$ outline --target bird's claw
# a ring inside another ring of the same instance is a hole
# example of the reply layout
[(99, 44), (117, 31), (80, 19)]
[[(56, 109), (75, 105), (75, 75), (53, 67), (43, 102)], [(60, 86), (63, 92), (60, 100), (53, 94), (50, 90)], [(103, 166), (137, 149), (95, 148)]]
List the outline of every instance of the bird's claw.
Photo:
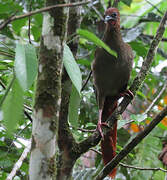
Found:
[(103, 140), (104, 140), (104, 135), (102, 131), (102, 126), (104, 126), (108, 128), (109, 128), (108, 124), (104, 122), (100, 123), (98, 123), (97, 128)]

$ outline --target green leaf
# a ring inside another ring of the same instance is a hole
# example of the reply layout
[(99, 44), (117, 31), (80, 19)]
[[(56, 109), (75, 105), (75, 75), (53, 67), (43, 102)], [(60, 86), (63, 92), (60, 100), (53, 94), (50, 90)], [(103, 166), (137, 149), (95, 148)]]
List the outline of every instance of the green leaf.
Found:
[(63, 61), (64, 65), (69, 76), (73, 84), (77, 90), (80, 95), (80, 91), (82, 86), (82, 78), (80, 70), (78, 65), (75, 60), (71, 51), (69, 47), (65, 44), (64, 48)]
[(133, 41), (129, 43), (131, 45), (132, 49), (136, 51), (136, 53), (140, 56), (145, 57), (147, 54), (148, 49), (147, 46), (142, 43), (143, 42), (137, 41)]
[(41, 34), (40, 28), (36, 26), (32, 26), (31, 31), (33, 35), (35, 41), (39, 41)]
[(22, 115), (23, 109), (22, 111), (23, 103), (23, 91), (16, 78), (13, 83), (13, 85), (3, 104), (2, 108), (3, 116), (3, 120), (10, 134), (13, 131), (16, 126), (18, 122), (22, 117)]
[(109, 46), (107, 45), (94, 34), (86, 30), (78, 29), (77, 32), (80, 36), (84, 36), (83, 37), (97, 45), (99, 47), (104, 48), (107, 52), (116, 57), (117, 57), (117, 53), (115, 51), (111, 50)]
[(27, 19), (25, 18), (21, 19), (20, 19), (12, 22), (12, 26), (14, 31), (17, 33), (19, 33), (20, 32), (22, 27), (25, 26)]
[(75, 87), (76, 86), (72, 86), (71, 96), (70, 97), (69, 112), (69, 122), (70, 122), (72, 126), (77, 127), (78, 123), (78, 114), (79, 116), (78, 111), (80, 103), (80, 96), (78, 92)]
[(130, 115), (130, 118), (135, 121), (135, 122), (140, 123), (146, 119), (147, 118), (147, 114), (143, 114), (145, 113), (141, 114), (135, 114), (137, 115), (134, 114)]
[(85, 59), (78, 59), (77, 62), (79, 64), (86, 66), (90, 68), (91, 66), (91, 62), (89, 60)]
[(24, 91), (30, 88), (37, 74), (37, 59), (35, 49), (32, 45), (29, 44), (25, 45), (17, 44), (16, 49), (15, 60), (15, 64), (14, 68), (15, 68), (16, 77), (18, 80), (20, 84)]
[(121, 0), (123, 3), (129, 6), (131, 5), (132, 1), (133, 0)]

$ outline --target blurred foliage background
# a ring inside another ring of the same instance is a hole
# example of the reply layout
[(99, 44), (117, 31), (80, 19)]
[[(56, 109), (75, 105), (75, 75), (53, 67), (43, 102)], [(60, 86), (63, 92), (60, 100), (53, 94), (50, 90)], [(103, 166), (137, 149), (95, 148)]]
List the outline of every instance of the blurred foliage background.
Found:
[[(25, 18), (11, 22), (0, 32), (0, 109), (3, 104), (10, 115), (11, 108), (13, 111), (13, 117), (7, 117), (11, 119), (4, 120), (2, 111), (0, 111), (0, 179), (5, 179), (12, 169), (15, 163), (18, 160), (31, 137), (31, 122), (24, 111), (19, 120), (15, 120), (15, 114), (18, 109), (13, 109), (18, 103), (20, 106), (19, 98), (19, 94), (23, 93), (24, 97), (23, 101), (25, 111), (31, 115), (33, 107), (33, 100), (35, 88), (35, 82), (29, 89), (22, 92), (16, 84), (12, 89), (17, 98), (11, 98), (5, 103), (5, 99), (8, 95), (7, 91), (9, 90), (12, 83), (15, 60), (15, 48), (18, 43), (29, 44), (29, 18)], [(166, 31), (158, 49), (151, 68), (141, 88), (138, 92), (132, 104), (128, 106), (126, 111), (119, 122), (118, 133), (118, 142), (117, 146), (118, 152), (122, 149), (124, 145), (132, 139), (138, 132), (142, 130), (162, 108), (167, 105), (167, 30)], [(142, 63), (147, 53), (151, 41), (155, 34), (162, 16), (167, 9), (166, 0), (121, 0), (118, 7), (121, 15), (121, 29), (124, 40), (130, 44), (135, 54), (133, 69), (131, 76), (130, 84), (139, 71)], [(167, 117), (162, 120), (162, 122), (121, 162), (127, 165), (131, 165), (136, 167), (153, 168), (164, 167), (158, 157), (167, 143)], [(87, 137), (91, 134), (92, 130), (96, 128), (98, 110), (93, 88), (92, 80), (91, 78), (86, 87), (82, 93), (82, 97), (78, 111), (78, 120), (70, 122), (72, 132), (75, 138), (80, 141)], [(81, 29), (89, 30), (102, 39), (104, 30), (103, 15), (109, 4), (108, 0), (96, 1), (82, 7), (82, 18)], [(76, 179), (92, 179), (101, 170), (102, 165), (99, 145), (82, 156), (75, 165), (73, 177)], [(0, 0), (0, 23), (7, 19), (13, 15), (20, 15), (24, 13), (44, 7), (44, 0)], [(82, 78), (84, 82), (90, 70), (96, 47), (93, 43), (82, 37), (80, 37), (77, 56), (75, 57), (82, 73)], [(138, 170), (120, 165), (117, 174), (116, 179), (124, 180), (147, 180), (152, 179), (156, 180), (165, 179), (165, 172), (152, 170)], [(38, 54), (43, 18), (42, 14), (37, 14), (31, 17), (31, 27), (30, 36), (32, 45), (36, 48), (37, 56)], [(16, 179), (26, 179), (28, 174), (28, 168), (29, 156), (28, 156), (17, 173)], [(10, 125), (15, 127), (14, 132), (9, 135), (7, 129)], [(149, 105), (156, 100), (151, 108), (148, 109)], [(73, 41), (78, 35), (74, 34)], [(158, 94), (162, 96), (157, 98)], [(69, 43), (67, 38), (67, 44)]]

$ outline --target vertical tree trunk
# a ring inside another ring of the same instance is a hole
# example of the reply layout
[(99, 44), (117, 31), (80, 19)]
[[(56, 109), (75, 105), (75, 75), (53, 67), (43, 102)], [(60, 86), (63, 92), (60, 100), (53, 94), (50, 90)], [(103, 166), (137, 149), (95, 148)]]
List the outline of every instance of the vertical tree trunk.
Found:
[[(39, 64), (35, 102), (33, 123), (32, 136), (32, 144), (30, 161), (29, 176), (30, 180), (37, 180), (48, 179), (46, 180), (56, 179), (56, 170), (55, 155), (57, 147), (56, 138), (57, 133), (58, 129), (58, 125), (59, 113), (61, 101), (61, 82), (62, 66), (63, 50), (64, 44), (66, 37), (67, 21), (68, 17), (68, 8), (57, 8), (49, 12), (44, 13), (43, 22), (41, 42), (40, 49), (39, 60)], [(50, 0), (46, 0), (46, 6), (50, 5), (66, 3), (69, 1), (67, 0), (56, 0), (58, 1)]]
[[(76, 160), (79, 156), (76, 153), (77, 145), (69, 128), (68, 119), (68, 114), (69, 102), (71, 90), (71, 81), (67, 73), (64, 68), (63, 72), (62, 81), (62, 97), (60, 115), (59, 121), (58, 138), (58, 144), (60, 152), (58, 156), (57, 157), (57, 166), (58, 164), (57, 173), (57, 178), (58, 180), (62, 180), (62, 176), (64, 180), (66, 180), (71, 179), (72, 171), (74, 163), (75, 165)], [(80, 15), (82, 6), (76, 6), (78, 7), (74, 7), (70, 8), (69, 14), (68, 27), (68, 40), (72, 42), (68, 45), (73, 53), (74, 57), (76, 55), (78, 46), (78, 39), (72, 40), (73, 36), (72, 36), (80, 26), (81, 21), (81, 17)], [(71, 0), (71, 2), (78, 2), (75, 0)]]

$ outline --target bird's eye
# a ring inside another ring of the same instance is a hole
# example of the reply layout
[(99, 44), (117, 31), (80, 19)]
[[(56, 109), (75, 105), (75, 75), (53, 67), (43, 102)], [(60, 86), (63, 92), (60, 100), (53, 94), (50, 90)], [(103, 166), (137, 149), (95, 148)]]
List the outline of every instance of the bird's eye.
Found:
[(117, 17), (117, 13), (115, 12), (110, 15), (113, 17)]

